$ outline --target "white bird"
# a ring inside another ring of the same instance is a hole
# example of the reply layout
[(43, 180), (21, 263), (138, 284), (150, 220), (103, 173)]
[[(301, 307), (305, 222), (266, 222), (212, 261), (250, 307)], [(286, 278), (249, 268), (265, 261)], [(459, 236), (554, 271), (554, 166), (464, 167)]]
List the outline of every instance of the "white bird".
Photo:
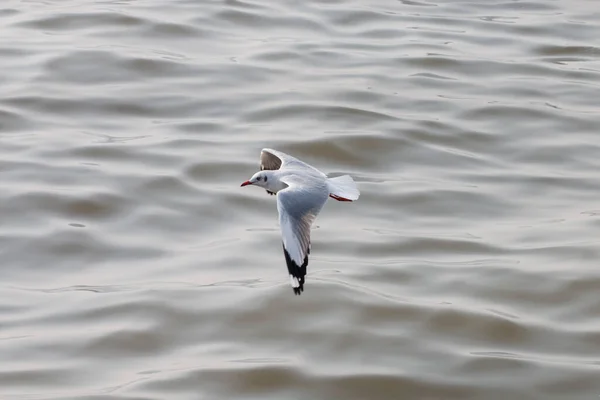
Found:
[(266, 148), (261, 151), (260, 164), (261, 171), (256, 173), (247, 181), (243, 182), (240, 186), (254, 185), (262, 187), (271, 195), (277, 194), (277, 205), (282, 236), (284, 253), (290, 278), (291, 285), (296, 295), (300, 295), (304, 288), (305, 278), (310, 250), (310, 231), (311, 225), (329, 197), (333, 198), (339, 201), (353, 201), (358, 199), (360, 194), (353, 179), (348, 175), (332, 178), (328, 178), (325, 174), (313, 167), (285, 153)]

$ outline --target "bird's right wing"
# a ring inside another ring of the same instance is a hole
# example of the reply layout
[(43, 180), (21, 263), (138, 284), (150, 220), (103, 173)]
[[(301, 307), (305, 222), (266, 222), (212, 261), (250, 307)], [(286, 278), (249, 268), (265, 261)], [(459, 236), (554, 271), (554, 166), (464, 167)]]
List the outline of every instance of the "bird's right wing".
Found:
[(281, 168), (291, 168), (308, 169), (313, 171), (326, 178), (326, 175), (317, 169), (306, 163), (294, 157), (282, 152), (271, 149), (265, 148), (261, 150), (260, 163), (260, 170), (277, 170)]
[(325, 181), (309, 185), (289, 177), (281, 179), (289, 186), (277, 193), (277, 205), (282, 236), (284, 253), (293, 289), (296, 294), (302, 293), (308, 262), (308, 256), (310, 249), (310, 230), (313, 222), (327, 200), (329, 194)]
[[(260, 170), (278, 170), (282, 166), (284, 157), (278, 156), (276, 151), (269, 149), (264, 149), (261, 151), (260, 162)], [(283, 154), (285, 153), (280, 153)]]

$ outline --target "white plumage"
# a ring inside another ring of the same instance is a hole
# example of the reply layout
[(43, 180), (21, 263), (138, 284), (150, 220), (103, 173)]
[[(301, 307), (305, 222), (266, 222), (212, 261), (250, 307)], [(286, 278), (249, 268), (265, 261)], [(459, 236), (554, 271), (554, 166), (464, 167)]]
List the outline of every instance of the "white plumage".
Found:
[(295, 294), (300, 294), (304, 289), (306, 271), (310, 249), (310, 229), (314, 220), (324, 205), (328, 197), (341, 201), (352, 201), (357, 200), (360, 194), (355, 183), (349, 175), (333, 178), (329, 178), (319, 170), (287, 154), (271, 149), (263, 149), (261, 153), (260, 162), (261, 171), (254, 174), (250, 180), (245, 182), (240, 186), (253, 185), (265, 188), (269, 194), (277, 194), (277, 205), (282, 236), (284, 254), (290, 277), (290, 282)]

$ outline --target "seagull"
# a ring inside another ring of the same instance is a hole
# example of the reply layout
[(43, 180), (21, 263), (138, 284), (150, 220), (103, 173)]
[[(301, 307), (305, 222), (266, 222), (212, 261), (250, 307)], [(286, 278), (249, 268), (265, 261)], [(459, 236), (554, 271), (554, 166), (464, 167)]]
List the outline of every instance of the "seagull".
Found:
[(310, 227), (329, 197), (339, 201), (350, 202), (358, 199), (360, 194), (353, 179), (348, 175), (330, 178), (322, 172), (308, 164), (280, 151), (266, 148), (261, 150), (260, 163), (260, 171), (256, 173), (247, 181), (243, 182), (240, 186), (254, 185), (264, 188), (269, 194), (277, 196), (277, 206), (282, 237), (284, 254), (290, 278), (290, 282), (295, 294), (300, 295), (303, 291), (311, 244), (310, 239)]

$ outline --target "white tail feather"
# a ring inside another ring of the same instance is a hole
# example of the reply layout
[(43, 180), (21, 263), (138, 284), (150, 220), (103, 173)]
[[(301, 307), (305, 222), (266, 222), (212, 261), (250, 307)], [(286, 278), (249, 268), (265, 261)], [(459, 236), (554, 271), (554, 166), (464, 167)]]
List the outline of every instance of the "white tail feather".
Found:
[(353, 201), (359, 198), (360, 193), (353, 179), (348, 175), (345, 175), (337, 177), (327, 179), (327, 182), (330, 194), (336, 196)]

